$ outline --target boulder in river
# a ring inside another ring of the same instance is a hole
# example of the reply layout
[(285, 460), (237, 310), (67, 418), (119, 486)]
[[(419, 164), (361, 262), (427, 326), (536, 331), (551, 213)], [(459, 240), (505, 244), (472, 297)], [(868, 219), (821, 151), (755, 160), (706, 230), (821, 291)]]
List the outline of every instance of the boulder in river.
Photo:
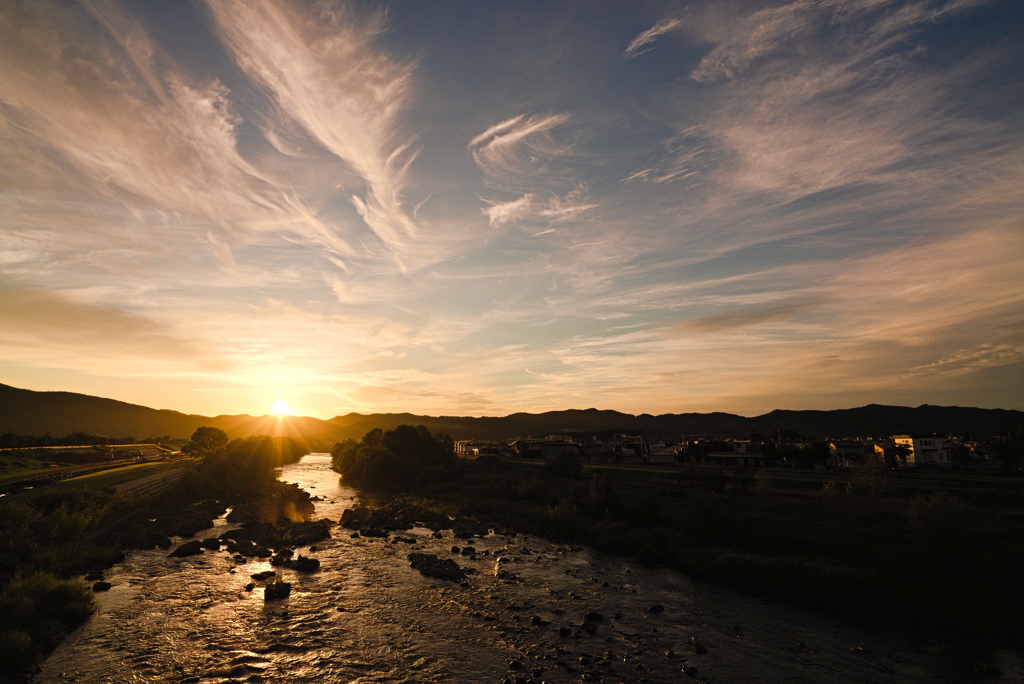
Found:
[(276, 579), (267, 583), (265, 590), (264, 597), (266, 601), (283, 599), (289, 596), (292, 586), (291, 584), (280, 579)]
[(302, 572), (316, 572), (320, 570), (321, 564), (318, 559), (299, 555), (298, 558), (292, 561), (288, 565), (294, 570)]
[(286, 548), (279, 551), (271, 558), (270, 562), (272, 566), (286, 566), (290, 563), (294, 553), (291, 549)]
[(111, 583), (104, 581), (96, 581), (91, 588), (95, 592), (99, 592), (108, 591), (112, 587)]
[(368, 522), (373, 511), (370, 507), (361, 506), (360, 507), (345, 509), (341, 515), (340, 524), (344, 527), (350, 529), (359, 529)]
[(455, 581), (459, 581), (465, 578), (465, 574), (462, 568), (452, 559), (441, 560), (435, 554), (417, 553), (410, 553), (408, 557), (411, 567), (420, 571), (423, 575), (440, 579)]
[(203, 549), (202, 542), (198, 540), (193, 540), (183, 544), (169, 554), (169, 557), (185, 557), (203, 553)]

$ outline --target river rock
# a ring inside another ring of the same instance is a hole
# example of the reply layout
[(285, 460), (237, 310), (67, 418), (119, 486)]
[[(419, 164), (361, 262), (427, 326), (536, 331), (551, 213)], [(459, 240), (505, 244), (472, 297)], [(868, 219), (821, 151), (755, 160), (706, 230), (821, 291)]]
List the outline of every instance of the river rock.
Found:
[(169, 557), (185, 557), (203, 553), (202, 541), (197, 540), (193, 540), (183, 544), (169, 554)]
[(270, 562), (272, 566), (286, 566), (290, 563), (294, 553), (291, 549), (285, 548), (276, 553), (271, 559)]
[(245, 557), (254, 556), (256, 555), (256, 544), (248, 539), (229, 539), (227, 542), (227, 549), (230, 553)]
[(340, 522), (343, 527), (350, 529), (359, 529), (368, 522), (373, 509), (363, 506), (344, 510), (341, 517)]
[(587, 622), (603, 622), (605, 619), (603, 614), (593, 611), (588, 611), (583, 618)]
[(320, 570), (321, 564), (318, 559), (299, 555), (297, 559), (289, 563), (290, 567), (296, 571), (305, 572), (316, 572)]
[(276, 582), (268, 583), (265, 589), (264, 597), (265, 601), (285, 599), (289, 596), (292, 586), (290, 583), (282, 581), (278, 581)]
[(98, 581), (93, 584), (92, 589), (95, 592), (101, 592), (108, 591), (112, 587), (111, 583), (104, 581)]
[(220, 550), (221, 543), (220, 539), (216, 538), (207, 538), (202, 541), (202, 545), (204, 549), (216, 551)]
[(411, 567), (420, 571), (423, 575), (445, 580), (458, 581), (465, 578), (465, 574), (462, 568), (452, 559), (441, 560), (435, 554), (417, 553), (410, 553), (408, 557)]

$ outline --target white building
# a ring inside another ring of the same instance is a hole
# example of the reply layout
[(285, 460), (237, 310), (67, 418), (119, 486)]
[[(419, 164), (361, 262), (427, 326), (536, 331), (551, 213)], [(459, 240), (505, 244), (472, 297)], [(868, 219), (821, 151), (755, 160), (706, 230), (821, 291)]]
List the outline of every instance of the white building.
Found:
[(892, 438), (897, 446), (909, 447), (909, 451), (906, 461), (907, 467), (928, 467), (951, 468), (950, 454), (946, 447), (944, 438), (934, 435), (897, 435)]

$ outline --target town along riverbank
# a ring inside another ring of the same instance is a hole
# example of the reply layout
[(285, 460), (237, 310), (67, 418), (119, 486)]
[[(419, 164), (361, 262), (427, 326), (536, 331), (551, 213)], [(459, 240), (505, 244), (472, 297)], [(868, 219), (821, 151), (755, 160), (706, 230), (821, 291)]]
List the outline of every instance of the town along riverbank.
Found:
[[(927, 639), (859, 627), (810, 612), (707, 585), (665, 567), (654, 567), (575, 545), (553, 542), (509, 530), (493, 533), (464, 521), (458, 529), (432, 530), (424, 525), (398, 530), (332, 525), (329, 539), (292, 549), (321, 563), (316, 573), (271, 564), (271, 558), (238, 560), (224, 548), (177, 559), (158, 549), (133, 551), (106, 574), (112, 589), (98, 596), (99, 611), (55, 651), (36, 678), (35, 683), (130, 681), (210, 683), (247, 682), (581, 682), (744, 682), (968, 682), (1018, 679), (1024, 671), (1018, 655), (996, 649), (980, 652)], [(355, 505), (356, 491), (340, 486), (327, 455), (311, 455), (283, 469), (281, 480), (297, 483), (316, 498), (314, 520), (338, 520)], [(457, 565), (464, 576), (454, 580), (431, 577), (410, 566), (409, 554), (432, 555)], [(272, 570), (293, 586), (287, 598), (266, 601), (264, 581), (252, 577)], [(222, 537), (234, 527), (223, 517), (196, 538)], [(375, 523), (388, 527), (389, 515), (379, 515)]]

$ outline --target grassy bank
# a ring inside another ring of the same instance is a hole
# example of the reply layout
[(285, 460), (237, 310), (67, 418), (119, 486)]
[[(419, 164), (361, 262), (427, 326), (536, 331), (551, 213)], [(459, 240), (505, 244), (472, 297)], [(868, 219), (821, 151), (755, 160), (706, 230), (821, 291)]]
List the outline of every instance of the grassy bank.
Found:
[(433, 481), (412, 491), (420, 502), (450, 515), (469, 515), (501, 527), (589, 545), (601, 550), (680, 569), (695, 577), (748, 593), (879, 626), (896, 627), (917, 633), (959, 639), (967, 635), (997, 641), (1013, 647), (1024, 593), (1020, 585), (1024, 562), (1019, 551), (1024, 541), (1024, 488), (1007, 485), (985, 489), (931, 489), (893, 485), (884, 471), (863, 472), (841, 485), (828, 481), (786, 480), (784, 474), (730, 476), (714, 468), (667, 472), (588, 467), (576, 476), (558, 477), (540, 465), (498, 461), (465, 463), (457, 476)]
[(191, 461), (192, 472), (174, 489), (143, 503), (119, 497), (115, 486), (169, 468), (181, 468), (187, 461), (141, 465), (115, 469), (0, 498), (0, 615), (5, 616), (0, 629), (0, 682), (25, 680), (26, 673), (53, 649), (67, 633), (84, 620), (93, 610), (93, 589), (80, 578), (87, 573), (105, 569), (124, 558), (123, 551), (136, 548), (170, 547), (172, 536), (190, 537), (213, 524), (213, 519), (231, 505), (250, 508), (255, 519), (277, 520), (283, 510), (293, 511), (308, 503), (308, 496), (276, 481), (273, 468), (298, 459), (306, 451), (300, 443), (266, 438), (236, 440)]

